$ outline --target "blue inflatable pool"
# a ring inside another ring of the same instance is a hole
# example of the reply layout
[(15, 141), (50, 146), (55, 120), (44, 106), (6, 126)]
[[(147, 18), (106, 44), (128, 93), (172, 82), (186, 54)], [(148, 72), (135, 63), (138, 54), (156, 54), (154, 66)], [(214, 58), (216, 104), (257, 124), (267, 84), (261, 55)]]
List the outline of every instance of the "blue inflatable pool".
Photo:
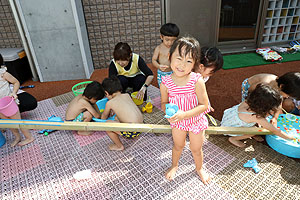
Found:
[[(298, 158), (300, 158), (300, 145), (299, 141), (286, 140), (276, 135), (266, 135), (266, 141), (271, 148), (280, 153), (289, 157)], [(281, 114), (278, 118), (277, 125), (280, 129), (290, 135), (292, 135), (298, 138), (300, 138), (300, 118), (298, 115), (294, 121), (291, 121), (287, 119), (285, 114)]]

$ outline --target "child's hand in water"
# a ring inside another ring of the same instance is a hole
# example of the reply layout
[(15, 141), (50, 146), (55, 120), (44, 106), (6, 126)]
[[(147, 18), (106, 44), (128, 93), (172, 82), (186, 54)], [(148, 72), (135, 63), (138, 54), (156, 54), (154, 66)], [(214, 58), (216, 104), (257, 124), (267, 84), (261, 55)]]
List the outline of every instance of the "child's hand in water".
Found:
[(277, 127), (277, 118), (273, 117), (270, 121), (273, 126)]
[(182, 121), (185, 117), (185, 112), (181, 110), (178, 110), (173, 116), (168, 119), (169, 122), (171, 123), (175, 123), (179, 121)]
[(170, 67), (167, 65), (160, 65), (160, 70), (164, 72), (165, 71)]

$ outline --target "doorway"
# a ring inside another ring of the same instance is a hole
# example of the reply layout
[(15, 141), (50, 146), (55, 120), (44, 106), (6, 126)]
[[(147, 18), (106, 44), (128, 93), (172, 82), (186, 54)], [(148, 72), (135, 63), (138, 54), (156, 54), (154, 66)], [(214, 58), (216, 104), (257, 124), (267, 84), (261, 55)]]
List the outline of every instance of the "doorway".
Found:
[(247, 48), (257, 48), (257, 36), (258, 32), (261, 13), (262, 1), (264, 0), (221, 0), (220, 13), (219, 23), (219, 27), (217, 39), (218, 46), (228, 47), (233, 46), (241, 46), (244, 50)]

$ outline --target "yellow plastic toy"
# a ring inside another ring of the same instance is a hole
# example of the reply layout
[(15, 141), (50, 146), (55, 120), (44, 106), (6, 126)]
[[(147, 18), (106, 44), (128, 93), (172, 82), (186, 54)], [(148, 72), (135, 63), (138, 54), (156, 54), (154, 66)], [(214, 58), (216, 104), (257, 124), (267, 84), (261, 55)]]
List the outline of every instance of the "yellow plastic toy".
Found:
[(142, 108), (143, 113), (144, 112), (151, 113), (153, 108), (153, 106), (151, 102), (149, 102), (145, 105), (146, 106)]
[(136, 97), (138, 93), (138, 91), (131, 93), (131, 95), (132, 99), (137, 106), (143, 104), (143, 99), (141, 99), (141, 100), (136, 98)]

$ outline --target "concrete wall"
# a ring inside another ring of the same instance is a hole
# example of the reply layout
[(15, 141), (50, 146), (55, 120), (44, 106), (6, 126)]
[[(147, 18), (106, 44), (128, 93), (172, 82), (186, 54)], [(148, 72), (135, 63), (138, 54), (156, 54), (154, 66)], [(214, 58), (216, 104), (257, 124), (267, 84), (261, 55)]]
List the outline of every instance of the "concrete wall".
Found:
[(177, 0), (166, 0), (166, 9), (167, 7), (166, 14), (167, 22), (172, 22), (177, 24), (180, 28), (180, 35), (184, 35), (186, 34), (190, 35), (194, 37), (199, 41), (202, 46), (212, 46), (216, 45), (216, 33), (217, 27), (216, 19), (218, 11), (217, 8), (217, 0), (210, 0), (212, 1), (204, 0), (191, 0), (187, 1)]
[[(145, 59), (147, 63), (150, 63), (154, 49), (161, 42), (159, 36), (159, 31), (161, 24), (161, 0), (86, 0), (82, 0), (82, 4), (84, 12), (85, 20), (91, 51), (93, 64), (95, 68), (107, 68), (112, 57), (112, 52), (115, 44), (121, 41), (126, 42), (132, 47), (133, 51), (139, 54)], [(9, 0), (0, 0), (0, 47), (5, 48), (22, 47), (22, 43), (9, 4)]]

